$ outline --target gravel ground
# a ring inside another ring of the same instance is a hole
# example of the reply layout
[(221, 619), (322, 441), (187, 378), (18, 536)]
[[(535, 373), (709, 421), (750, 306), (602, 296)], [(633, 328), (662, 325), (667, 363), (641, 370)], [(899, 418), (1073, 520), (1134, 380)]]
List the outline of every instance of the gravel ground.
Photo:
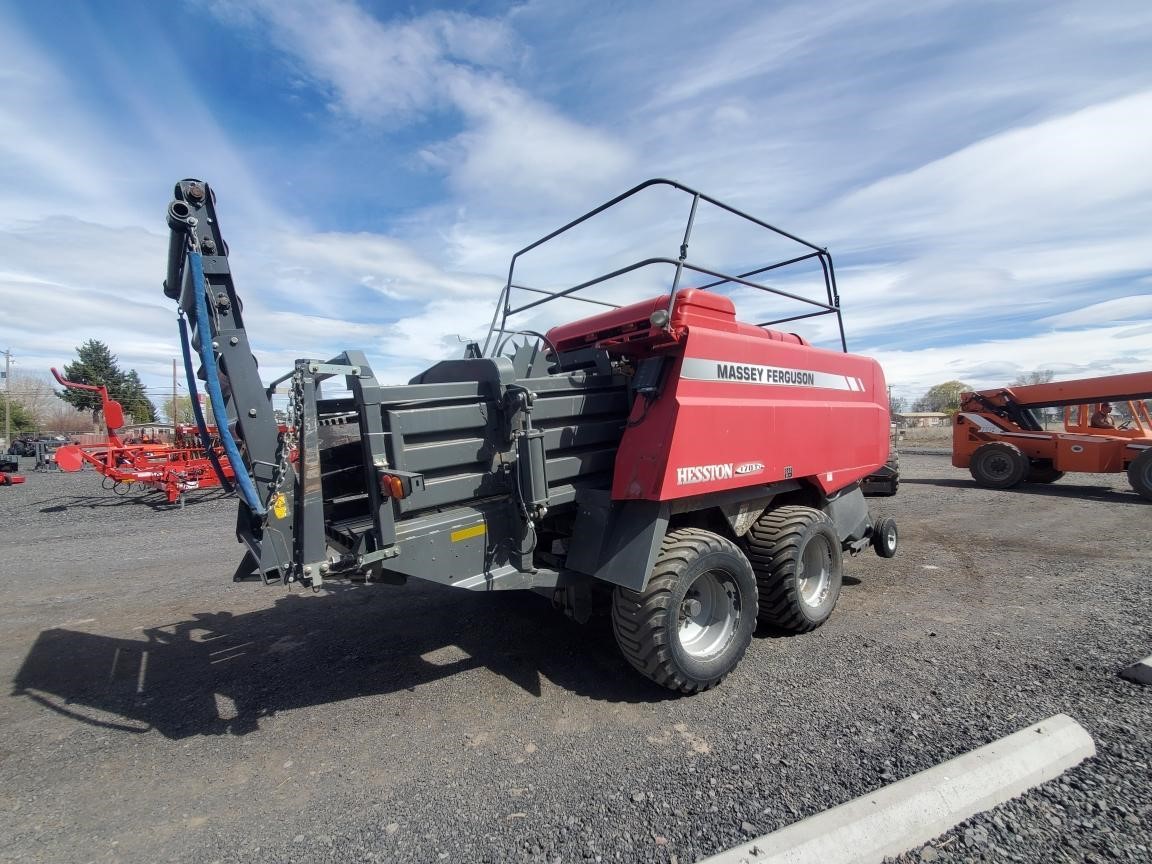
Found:
[(422, 584), (344, 588), (304, 593), (228, 581), (240, 551), (231, 538), (234, 502), (205, 494), (181, 510), (101, 492), (95, 475), (33, 474), (24, 486), (0, 489), (0, 553), (9, 590), (0, 609), (0, 672), (12, 685), (0, 713), (0, 861), (412, 861), (652, 861), (685, 864), (900, 779), (1058, 712), (1068, 713), (1093, 733), (1100, 755), (1038, 790), (975, 819), (902, 861), (1148, 861), (1152, 856), (1152, 690), (1118, 679), (1117, 669), (1152, 652), (1148, 506), (1118, 476), (1072, 476), (1054, 485), (1001, 493), (979, 489), (938, 455), (904, 455), (900, 495), (871, 502), (900, 520), (902, 552), (890, 563), (867, 554), (853, 560), (838, 611), (824, 628), (798, 638), (759, 634), (740, 668), (719, 689), (677, 699), (635, 675), (617, 653), (605, 622), (576, 626), (530, 594), (484, 596)]

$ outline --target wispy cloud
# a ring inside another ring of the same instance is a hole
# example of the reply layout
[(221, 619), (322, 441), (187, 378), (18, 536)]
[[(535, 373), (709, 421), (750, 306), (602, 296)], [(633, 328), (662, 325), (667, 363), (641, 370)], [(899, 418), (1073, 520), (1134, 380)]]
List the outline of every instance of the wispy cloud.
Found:
[[(441, 11), (384, 24), (355, 3), (261, 2), (241, 6), (272, 39), (299, 61), (305, 74), (331, 96), (331, 107), (380, 128), (395, 128), (448, 112), (447, 127), (459, 127), (458, 133), (418, 148), (421, 162), (445, 174), (455, 190), (499, 205), (512, 197), (537, 195), (573, 197), (574, 177), (597, 185), (620, 178), (631, 160), (627, 148), (605, 131), (581, 125), (514, 85), (503, 72), (515, 64), (519, 46), (505, 20)], [(234, 11), (238, 4), (227, 4), (225, 11)]]

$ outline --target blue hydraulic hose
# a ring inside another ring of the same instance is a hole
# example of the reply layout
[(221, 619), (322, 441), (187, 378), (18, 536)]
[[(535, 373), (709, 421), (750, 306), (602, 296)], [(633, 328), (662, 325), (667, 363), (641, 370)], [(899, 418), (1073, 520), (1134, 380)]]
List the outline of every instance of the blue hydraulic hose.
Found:
[(202, 407), (199, 401), (195, 376), (191, 356), (191, 350), (185, 318), (181, 315), (178, 320), (185, 371), (192, 408), (196, 424), (205, 452), (222, 487), (229, 493), (234, 491), (233, 485), (225, 473), (209, 434)]
[(249, 508), (257, 515), (264, 516), (266, 511), (258, 495), (228, 424), (228, 417), (221, 390), (214, 348), (212, 344), (211, 321), (208, 312), (205, 283), (201, 254), (195, 248), (188, 253), (195, 297), (198, 331), (201, 348), (200, 352), (205, 374), (205, 387), (215, 416), (222, 446), (233, 468), (237, 484)]

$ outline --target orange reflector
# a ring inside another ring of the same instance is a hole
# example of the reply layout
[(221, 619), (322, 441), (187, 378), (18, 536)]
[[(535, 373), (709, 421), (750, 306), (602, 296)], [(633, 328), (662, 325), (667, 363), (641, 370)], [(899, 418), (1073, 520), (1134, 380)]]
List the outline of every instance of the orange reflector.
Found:
[(405, 496), (403, 481), (400, 477), (385, 474), (380, 477), (380, 486), (382, 494), (386, 496), (402, 500)]

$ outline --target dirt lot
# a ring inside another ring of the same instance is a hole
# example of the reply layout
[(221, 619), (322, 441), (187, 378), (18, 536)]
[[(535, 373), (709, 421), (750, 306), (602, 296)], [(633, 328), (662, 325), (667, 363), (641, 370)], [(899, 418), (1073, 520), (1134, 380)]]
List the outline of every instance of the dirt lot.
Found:
[(1152, 692), (1116, 678), (1118, 667), (1152, 653), (1152, 568), (1147, 547), (1152, 511), (1119, 476), (1078, 476), (1003, 494), (979, 489), (940, 456), (904, 455), (901, 494), (872, 503), (900, 519), (902, 554), (890, 563), (868, 554), (853, 560), (838, 612), (824, 628), (799, 638), (759, 634), (740, 669), (714, 692), (674, 699), (634, 674), (617, 654), (608, 627), (573, 625), (533, 595), (477, 595), (421, 584), (302, 593), (228, 581), (240, 553), (230, 534), (235, 504), (209, 495), (180, 510), (112, 497), (92, 475), (30, 475), (25, 486), (0, 489), (0, 556), (8, 589), (0, 613), (0, 673), (11, 686), (0, 712), (0, 861), (635, 861), (688, 862), (878, 787), (1063, 710), (1088, 727), (1101, 755), (1055, 782), (954, 832), (908, 860), (1147, 861), (1152, 855)]

